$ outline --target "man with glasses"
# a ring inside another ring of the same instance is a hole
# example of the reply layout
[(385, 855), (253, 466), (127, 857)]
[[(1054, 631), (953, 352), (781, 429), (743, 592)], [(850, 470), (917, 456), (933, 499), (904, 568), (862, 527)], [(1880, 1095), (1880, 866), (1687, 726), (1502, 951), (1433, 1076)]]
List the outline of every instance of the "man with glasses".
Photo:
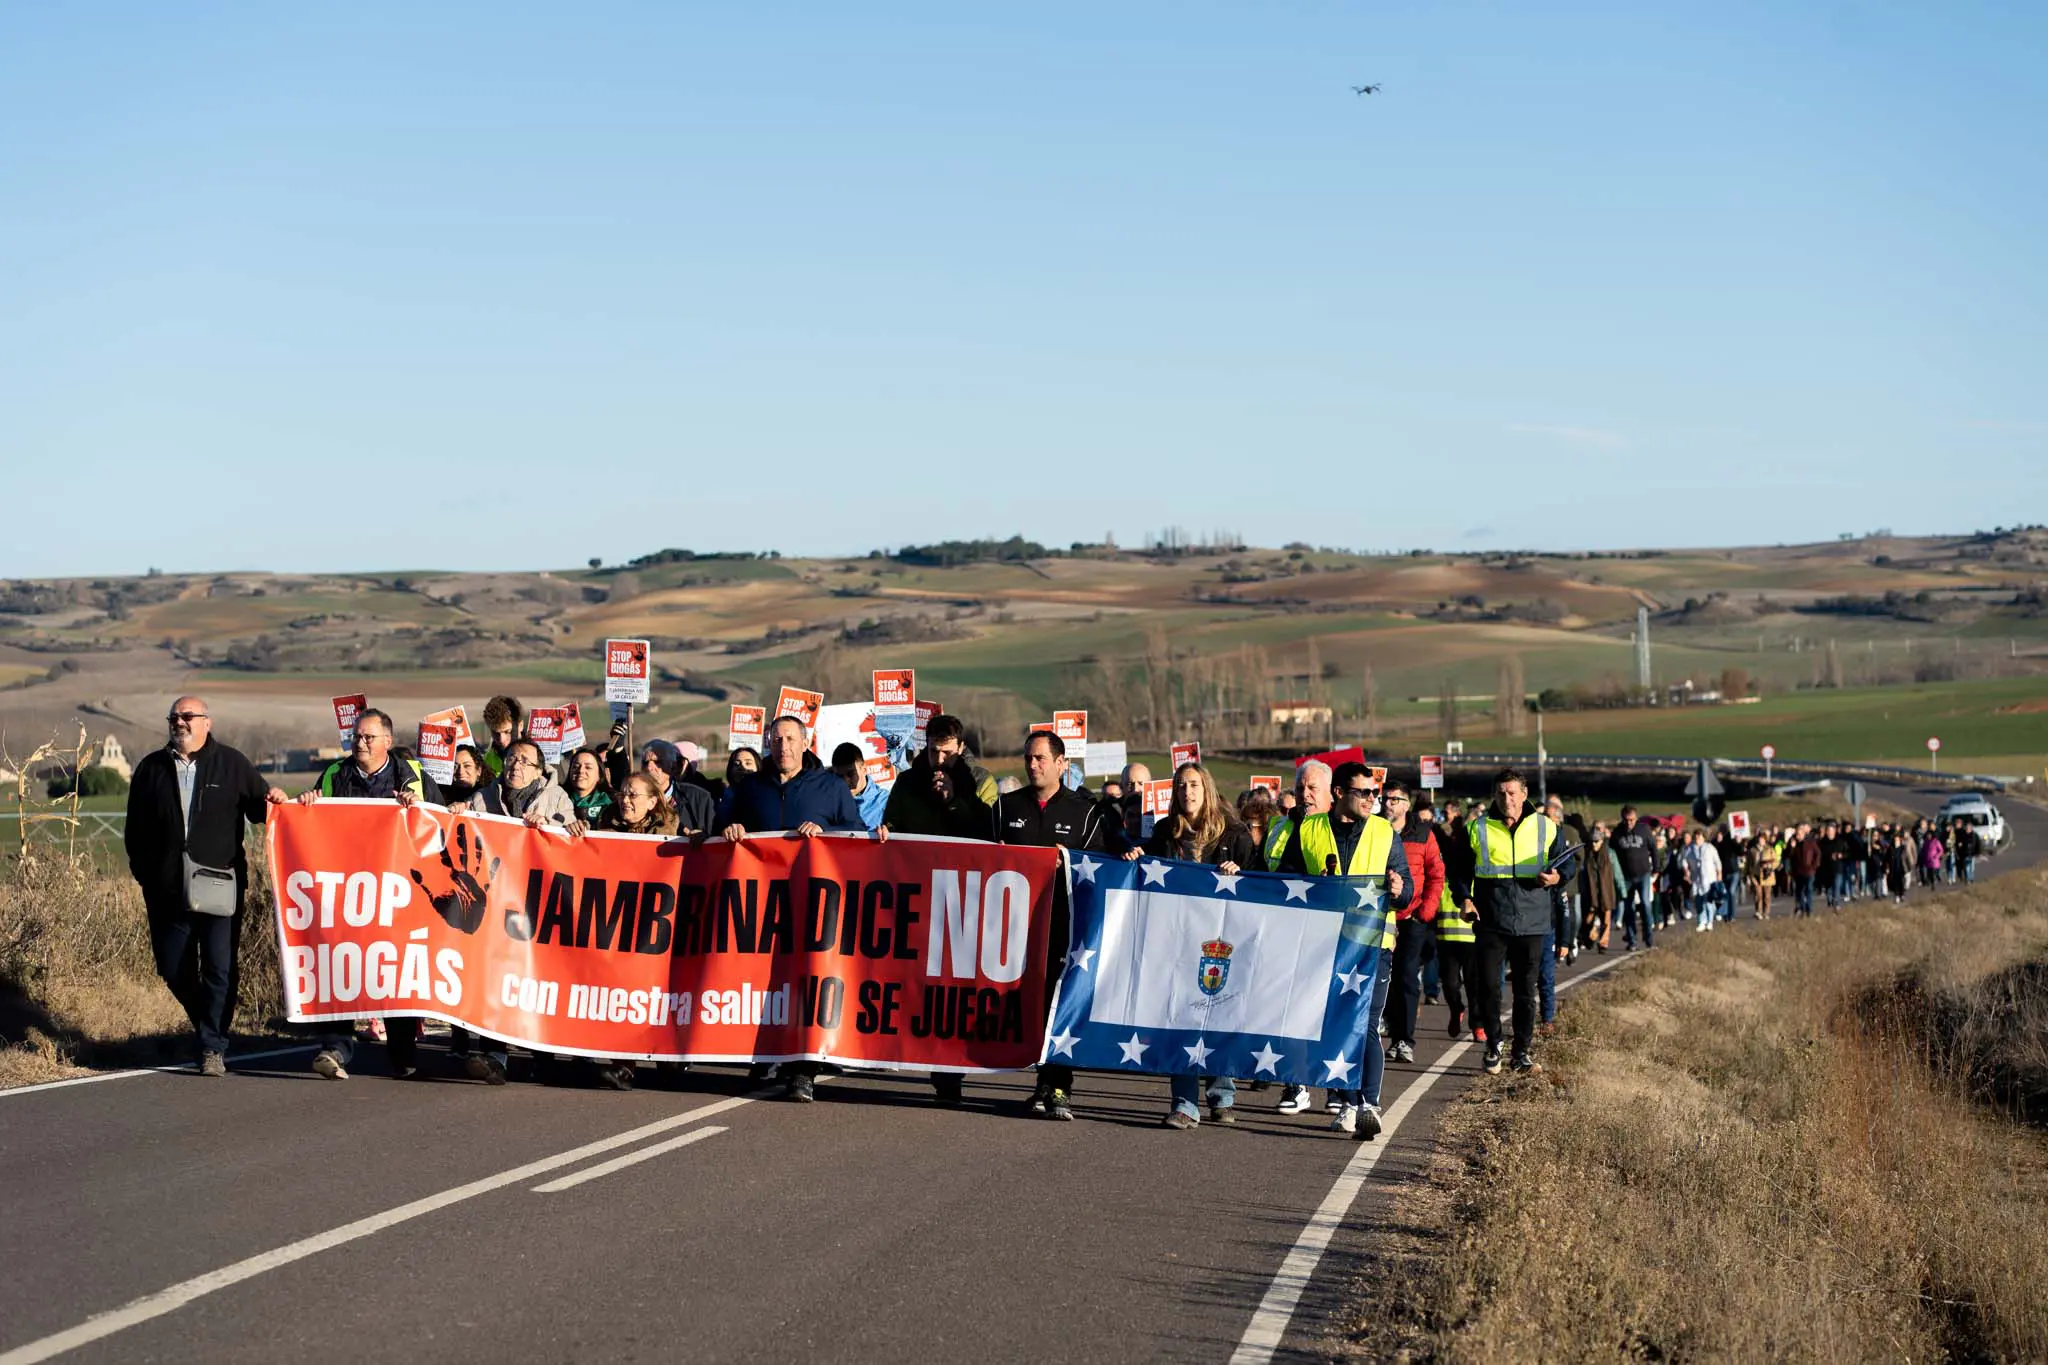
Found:
[(209, 708), (203, 699), (187, 695), (174, 701), (167, 716), (168, 742), (139, 761), (130, 786), (124, 840), (130, 871), (143, 893), (156, 969), (192, 1022), (202, 1076), (222, 1078), (238, 990), (237, 961), (248, 875), (242, 826), (263, 824), (268, 804), (284, 801), (284, 794), (266, 784), (246, 755), (213, 739)]
[[(313, 788), (296, 798), (301, 804), (310, 805), (325, 797), (393, 800), (403, 808), (418, 803), (441, 804), (443, 794), (415, 756), (393, 754), (394, 728), (388, 713), (368, 708), (357, 716), (351, 755), (328, 765)], [(412, 1016), (387, 1020), (386, 1052), (394, 1077), (407, 1080), (418, 1074), (417, 1049), (420, 1021)], [(344, 1034), (323, 1035), (311, 1069), (329, 1080), (347, 1080), (356, 1040), (352, 1030)]]
[(1366, 1007), (1361, 1088), (1333, 1093), (1340, 1106), (1330, 1127), (1363, 1140), (1376, 1139), (1382, 1126), (1378, 1105), (1385, 1058), (1378, 1028), (1387, 997), (1397, 936), (1395, 911), (1410, 904), (1414, 887), (1406, 852), (1389, 821), (1374, 813), (1379, 789), (1363, 763), (1340, 763), (1332, 775), (1333, 803), (1328, 813), (1304, 817), (1279, 862), (1278, 872), (1385, 878), (1386, 900), (1378, 943), (1377, 967)]

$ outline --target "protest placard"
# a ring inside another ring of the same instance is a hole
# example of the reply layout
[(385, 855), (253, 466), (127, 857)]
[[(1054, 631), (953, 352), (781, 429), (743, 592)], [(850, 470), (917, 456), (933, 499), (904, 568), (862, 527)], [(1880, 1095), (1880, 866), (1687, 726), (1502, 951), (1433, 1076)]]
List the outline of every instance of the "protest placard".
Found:
[(1750, 816), (1747, 811), (1732, 811), (1727, 814), (1727, 819), (1730, 835), (1737, 840), (1748, 840), (1751, 836), (1752, 830)]
[(1171, 744), (1171, 758), (1172, 766), (1175, 770), (1190, 763), (1200, 763), (1201, 753), (1199, 742), (1185, 741)]
[(438, 784), (451, 784), (455, 777), (454, 759), (457, 747), (456, 732), (454, 725), (423, 720), (419, 725), (417, 755), (424, 771)]
[(863, 760), (867, 779), (886, 790), (891, 789), (898, 775), (898, 769), (885, 757), (869, 757)]
[(1054, 732), (1061, 738), (1069, 761), (1086, 767), (1089, 759), (1088, 714), (1084, 709), (1053, 712)]
[(915, 692), (915, 675), (912, 669), (875, 670), (872, 675), (873, 718), (876, 730), (888, 738), (891, 747), (906, 748), (917, 726), (917, 710)]
[(1419, 759), (1420, 771), (1420, 786), (1426, 790), (1438, 790), (1444, 788), (1444, 762), (1442, 757), (1437, 755), (1421, 755)]
[(346, 753), (352, 753), (353, 733), (360, 712), (369, 709), (367, 697), (361, 693), (349, 696), (332, 698), (332, 704), (341, 748)]
[(566, 718), (561, 708), (535, 707), (530, 710), (527, 719), (527, 737), (540, 748), (544, 763), (552, 765), (559, 761), (564, 748), (563, 733)]
[(607, 639), (605, 646), (605, 697), (612, 702), (647, 703), (651, 698), (651, 663), (649, 642), (645, 640), (621, 639)]
[(730, 711), (728, 739), (729, 750), (750, 749), (758, 754), (763, 752), (763, 735), (766, 719), (766, 708), (758, 706), (732, 705)]
[(562, 743), (565, 751), (573, 751), (583, 748), (587, 743), (587, 737), (582, 721), (579, 704), (575, 702), (564, 703), (560, 708), (563, 715)]
[(943, 710), (938, 702), (930, 699), (918, 699), (915, 703), (915, 726), (908, 746), (909, 752), (916, 752), (926, 747), (929, 723)]
[(819, 712), (824, 704), (824, 693), (784, 685), (780, 689), (773, 718), (779, 719), (784, 716), (796, 716), (808, 732), (816, 726)]
[(1277, 798), (1283, 790), (1283, 777), (1276, 775), (1254, 775), (1249, 778), (1249, 790), (1265, 790), (1270, 792)]
[(1172, 779), (1162, 779), (1142, 783), (1141, 834), (1146, 837), (1150, 836), (1157, 821), (1171, 812)]
[(830, 763), (834, 752), (841, 743), (851, 743), (860, 749), (864, 760), (870, 757), (886, 757), (890, 748), (888, 740), (877, 731), (874, 707), (866, 702), (829, 704), (819, 707), (811, 734), (812, 748), (822, 761)]
[(1089, 773), (1098, 779), (1106, 779), (1119, 775), (1128, 762), (1126, 742), (1122, 741), (1091, 740), (1089, 744)]

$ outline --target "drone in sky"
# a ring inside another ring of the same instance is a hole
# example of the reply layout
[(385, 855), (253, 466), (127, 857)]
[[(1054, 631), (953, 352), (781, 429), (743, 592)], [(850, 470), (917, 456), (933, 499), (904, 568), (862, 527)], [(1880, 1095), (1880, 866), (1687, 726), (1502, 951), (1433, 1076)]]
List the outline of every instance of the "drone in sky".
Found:
[(1382, 89), (1381, 84), (1376, 83), (1360, 86), (1351, 87), (1356, 95), (1363, 96), (1377, 93)]

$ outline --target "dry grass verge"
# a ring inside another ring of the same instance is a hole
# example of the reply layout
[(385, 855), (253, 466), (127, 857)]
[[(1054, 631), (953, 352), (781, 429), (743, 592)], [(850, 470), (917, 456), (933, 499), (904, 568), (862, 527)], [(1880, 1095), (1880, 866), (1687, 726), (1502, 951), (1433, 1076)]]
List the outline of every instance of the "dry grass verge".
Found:
[(1365, 1286), (1347, 1345), (1357, 1355), (1442, 1360), (2036, 1360), (2048, 1358), (2048, 1141), (2012, 1116), (2039, 1060), (2048, 974), (2036, 966), (2048, 944), (2048, 877), (2030, 871), (1898, 906), (1858, 906), (1839, 915), (1679, 939), (1603, 985), (1576, 994), (1542, 1076), (1477, 1088), (1446, 1117), (1430, 1178), (1394, 1221), (1432, 1226), (1391, 1253), (1401, 1292)]
[[(0, 1087), (57, 1079), (99, 1068), (157, 1062), (167, 1053), (182, 1061), (190, 1029), (183, 1011), (155, 974), (146, 919), (139, 891), (130, 879), (50, 856), (0, 870)], [(240, 953), (241, 977), (236, 1019), (239, 1032), (260, 1032), (270, 1025), (281, 1003), (274, 922), (267, 892), (252, 885)]]

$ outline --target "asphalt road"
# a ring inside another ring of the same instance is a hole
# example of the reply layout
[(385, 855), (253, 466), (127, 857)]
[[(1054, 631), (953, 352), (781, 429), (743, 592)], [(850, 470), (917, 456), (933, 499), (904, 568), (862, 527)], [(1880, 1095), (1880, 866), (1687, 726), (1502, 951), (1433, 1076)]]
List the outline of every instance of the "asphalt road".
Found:
[[(1025, 1077), (970, 1082), (964, 1111), (939, 1111), (922, 1081), (828, 1079), (811, 1107), (754, 1099), (737, 1069), (698, 1068), (673, 1089), (630, 1092), (387, 1080), (371, 1047), (360, 1075), (337, 1085), (305, 1072), (307, 1053), (238, 1062), (225, 1082), (169, 1071), (1, 1093), (0, 1365), (61, 1356), (79, 1361), (574, 1360), (946, 1359), (1208, 1360), (1320, 1357), (1331, 1345), (1324, 1326), (1369, 1226), (1416, 1163), (1443, 1102), (1475, 1077), (1477, 1054), (1461, 1045), (1443, 1076), (1444, 1010), (1423, 1014), (1419, 1064), (1388, 1069), (1384, 1106), (1399, 1127), (1381, 1144), (1358, 1144), (1328, 1130), (1320, 1110), (1292, 1119), (1271, 1112), (1279, 1090), (1242, 1094), (1236, 1127), (1164, 1130), (1165, 1082), (1083, 1075), (1072, 1125), (1018, 1118)], [(2048, 853), (2048, 813), (2012, 805), (2018, 837), (1998, 871)], [(1627, 961), (1610, 953), (1564, 971), (1567, 982)], [(1885, 795), (1930, 810), (1940, 796)]]

